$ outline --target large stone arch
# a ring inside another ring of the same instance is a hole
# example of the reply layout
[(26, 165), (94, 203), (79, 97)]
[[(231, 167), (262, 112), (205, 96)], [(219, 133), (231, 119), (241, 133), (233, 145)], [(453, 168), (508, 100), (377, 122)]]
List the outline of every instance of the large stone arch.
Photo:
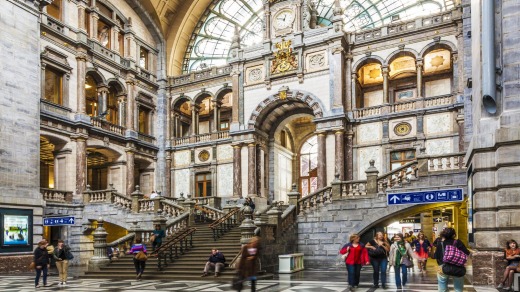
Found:
[(106, 81), (106, 82), (108, 86), (112, 86), (113, 85), (116, 90), (118, 95), (127, 95), (127, 93), (125, 85), (119, 80), (115, 78), (111, 78), (107, 80)]
[(90, 75), (95, 81), (97, 86), (106, 86), (107, 84), (107, 82), (105, 78), (101, 72), (95, 68), (91, 67), (90, 67), (86, 69), (85, 76)]
[(413, 56), (416, 61), (420, 56), (419, 54), (416, 50), (409, 48), (402, 48), (404, 49), (400, 49), (396, 50), (389, 54), (389, 55), (385, 60), (383, 64), (385, 66), (389, 66), (392, 61), (396, 58), (407, 55), (412, 56)]
[(360, 59), (354, 63), (352, 67), (352, 71), (353, 73), (357, 73), (361, 67), (367, 64), (372, 62), (381, 64), (382, 67), (385, 63), (385, 61), (382, 57), (375, 55), (369, 55), (371, 56), (366, 56)]
[(186, 101), (193, 103), (194, 100), (190, 97), (186, 95), (180, 95), (172, 99), (170, 105), (173, 110), (180, 102), (182, 103)]
[[(320, 100), (314, 95), (308, 92), (300, 90), (287, 90), (285, 98), (280, 97), (281, 91), (268, 97), (259, 103), (253, 111), (247, 123), (247, 127), (251, 130), (256, 129), (265, 128), (265, 122), (270, 121), (273, 123), (287, 111), (283, 110), (279, 110), (280, 107), (285, 108), (287, 110), (306, 109), (316, 118), (320, 118), (324, 116), (324, 107)], [(267, 127), (265, 133), (269, 132), (271, 127)], [(264, 124), (264, 128), (260, 126)]]
[(439, 49), (446, 49), (452, 53), (452, 54), (456, 54), (458, 53), (458, 49), (456, 45), (449, 41), (444, 40), (437, 41), (435, 41), (426, 45), (419, 53), (419, 57), (423, 59), (425, 55), (434, 50)]
[(196, 104), (198, 104), (202, 102), (205, 98), (210, 97), (210, 99), (213, 99), (214, 97), (213, 93), (205, 90), (203, 91), (194, 96), (193, 101)]

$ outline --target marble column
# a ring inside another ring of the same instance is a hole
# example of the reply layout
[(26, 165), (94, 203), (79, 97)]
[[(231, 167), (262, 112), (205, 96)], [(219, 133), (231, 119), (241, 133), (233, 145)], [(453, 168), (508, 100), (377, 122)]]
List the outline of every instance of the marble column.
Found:
[(85, 27), (85, 19), (86, 15), (85, 10), (85, 3), (82, 1), (78, 1), (77, 7), (78, 9), (78, 28), (86, 32), (89, 29)]
[(351, 95), (352, 105), (352, 109), (356, 109), (358, 108), (357, 101), (357, 73), (353, 72), (355, 73), (352, 73), (351, 85), (352, 97)]
[(258, 197), (261, 197), (262, 195), (261, 191), (262, 189), (262, 180), (260, 179), (262, 172), (262, 150), (260, 145), (257, 145), (256, 150), (256, 174), (257, 180), (256, 193)]
[(196, 135), (198, 134), (197, 115), (197, 105), (194, 103), (191, 104), (192, 113), (191, 118), (192, 118), (191, 129), (191, 135)]
[(212, 100), (213, 110), (213, 119), (212, 128), (212, 132), (218, 132), (219, 130), (219, 116), (218, 112), (220, 109), (219, 103), (218, 100), (214, 99), (216, 100)]
[(242, 180), (241, 159), (241, 153), (242, 145), (238, 144), (237, 145), (233, 145), (233, 196), (236, 197), (242, 197)]
[(317, 179), (318, 189), (320, 189), (326, 186), (327, 182), (326, 173), (327, 168), (326, 161), (326, 133), (322, 132), (317, 134), (318, 150)]
[[(464, 148), (465, 140), (464, 142), (465, 137), (464, 132), (464, 114), (463, 110), (462, 110), (458, 112), (456, 119), (456, 121), (458, 125), (459, 143), (458, 144), (458, 151), (461, 152), (465, 151), (465, 146)], [(461, 163), (461, 161), (458, 162)]]
[(332, 107), (337, 108), (339, 107), (344, 108), (344, 83), (343, 85), (345, 71), (344, 68), (344, 49), (340, 46), (331, 49), (330, 60), (329, 62), (330, 66), (329, 72), (330, 76), (331, 89), (333, 90), (330, 94), (332, 98)]
[(46, 99), (45, 92), (46, 83), (45, 78), (45, 74), (46, 64), (42, 62), (41, 65), (41, 75), (40, 86), (41, 90), (40, 99), (44, 100)]
[(384, 104), (388, 104), (389, 102), (389, 94), (388, 90), (389, 84), (389, 71), (388, 66), (382, 66), (383, 85), (383, 102)]
[(126, 113), (126, 126), (127, 130), (135, 130), (134, 125), (134, 114), (135, 116), (134, 107), (135, 103), (134, 92), (135, 81), (132, 79), (130, 79), (126, 81), (127, 87), (127, 92), (128, 92), (126, 104), (127, 108)]
[(86, 145), (87, 137), (81, 136), (75, 139), (76, 145), (76, 194), (77, 198), (80, 198), (82, 194), (86, 187), (87, 179), (87, 166)]
[(346, 58), (346, 64), (345, 68), (346, 70), (345, 87), (347, 88), (346, 93), (347, 107), (347, 111), (352, 110), (353, 106), (352, 99), (352, 77), (351, 79), (352, 73), (352, 60), (353, 58), (351, 53), (349, 53)]
[(97, 34), (98, 29), (97, 25), (99, 18), (99, 16), (97, 12), (93, 11), (90, 14), (90, 32), (89, 34), (91, 39), (98, 40), (99, 42), (98, 36), (98, 32)]
[(421, 59), (417, 59), (417, 65), (416, 63), (417, 71), (417, 96), (418, 98), (422, 98), (423, 97), (422, 88), (423, 87), (422, 84), (423, 64), (423, 60)]
[(111, 30), (112, 36), (112, 43), (111, 41), (112, 50), (119, 52), (119, 39), (118, 41), (119, 33), (119, 29), (117, 26), (113, 26)]
[(256, 162), (257, 152), (256, 145), (255, 143), (251, 143), (249, 144), (248, 145), (248, 196), (252, 196), (256, 195), (257, 181), (257, 160)]
[[(108, 88), (104, 86), (100, 87), (98, 87), (98, 115), (104, 114), (107, 112), (108, 92)], [(105, 114), (105, 118), (106, 120), (106, 116)]]
[(78, 98), (77, 102), (78, 106), (77, 110), (78, 114), (86, 114), (86, 99), (85, 94), (86, 72), (86, 65), (87, 55), (83, 52), (79, 52), (76, 57), (77, 63), (77, 98)]
[(345, 160), (344, 153), (344, 132), (343, 130), (339, 130), (335, 132), (335, 173), (339, 173), (339, 178), (342, 182), (344, 179)]
[(125, 95), (122, 95), (118, 96), (118, 125), (122, 127), (125, 127), (126, 116), (125, 112), (126, 108), (126, 97)]
[(126, 149), (126, 165), (127, 179), (126, 196), (130, 196), (134, 190), (135, 186), (135, 174), (134, 176), (135, 168), (135, 154), (134, 149)]
[(353, 140), (354, 132), (351, 125), (349, 125), (346, 133), (347, 137), (346, 154), (347, 169), (346, 178), (347, 181), (353, 180)]

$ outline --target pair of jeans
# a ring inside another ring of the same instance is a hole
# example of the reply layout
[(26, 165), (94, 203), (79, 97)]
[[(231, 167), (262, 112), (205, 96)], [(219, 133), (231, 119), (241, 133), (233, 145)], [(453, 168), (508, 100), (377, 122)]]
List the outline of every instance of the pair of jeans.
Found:
[(348, 282), (351, 287), (354, 286), (358, 286), (360, 281), (361, 264), (357, 264), (351, 265), (347, 264), (346, 267), (347, 267), (348, 277)]
[(456, 277), (445, 275), (446, 274), (437, 273), (438, 285), (438, 292), (447, 292), (448, 290), (448, 282), (450, 277), (453, 278), (454, 286), (454, 290), (457, 292), (462, 292), (464, 287), (464, 277)]
[(385, 256), (385, 258), (371, 258), (370, 260), (371, 264), (373, 267), (373, 281), (374, 285), (378, 285), (379, 283), (379, 277), (381, 277), (381, 281), (382, 285), (386, 285), (386, 274), (388, 262), (388, 260)]
[(146, 262), (144, 261), (140, 261), (134, 258), (133, 260), (135, 269), (137, 275), (142, 274), (144, 273), (145, 265), (146, 267)]
[[(399, 266), (394, 266), (396, 286), (399, 287), (406, 285), (407, 281), (407, 269), (406, 265), (402, 264), (398, 267)], [(401, 272), (402, 274), (402, 282), (401, 279)]]
[(40, 269), (36, 269), (36, 275), (35, 282), (35, 286), (38, 286), (39, 284), (40, 277), (42, 276), (42, 272), (43, 274), (43, 285), (47, 285), (47, 280), (48, 268), (46, 264), (41, 266), (43, 267)]

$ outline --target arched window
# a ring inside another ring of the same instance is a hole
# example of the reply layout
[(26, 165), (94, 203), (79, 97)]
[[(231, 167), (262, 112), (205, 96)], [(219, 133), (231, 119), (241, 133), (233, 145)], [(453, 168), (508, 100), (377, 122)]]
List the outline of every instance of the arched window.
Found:
[(300, 155), (300, 187), (302, 196), (305, 196), (317, 190), (317, 175), (318, 153), (318, 147), (317, 136), (315, 135), (306, 140), (301, 148)]

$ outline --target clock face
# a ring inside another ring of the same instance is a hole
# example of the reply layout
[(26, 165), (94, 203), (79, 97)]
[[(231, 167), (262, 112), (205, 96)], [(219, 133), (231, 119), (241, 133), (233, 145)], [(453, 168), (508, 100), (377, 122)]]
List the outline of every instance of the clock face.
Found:
[(282, 10), (282, 11), (276, 14), (273, 21), (275, 29), (283, 29), (291, 27), (293, 22), (295, 18), (294, 16), (294, 12), (291, 10)]

